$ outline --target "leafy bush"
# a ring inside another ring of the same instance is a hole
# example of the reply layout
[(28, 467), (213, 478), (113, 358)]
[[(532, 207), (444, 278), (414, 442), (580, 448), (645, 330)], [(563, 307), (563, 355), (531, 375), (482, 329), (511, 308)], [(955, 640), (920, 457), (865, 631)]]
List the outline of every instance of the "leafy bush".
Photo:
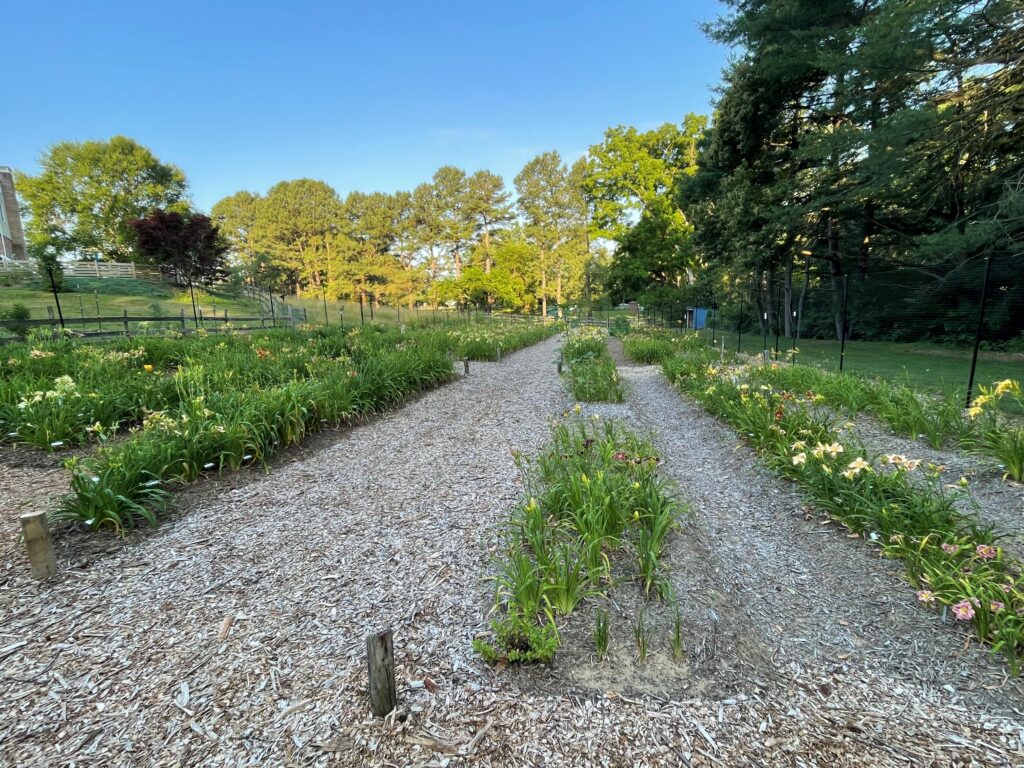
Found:
[(502, 660), (512, 663), (548, 663), (553, 660), (559, 644), (558, 634), (553, 622), (549, 620), (539, 625), (535, 620), (516, 614), (510, 614), (499, 620), (492, 621), (492, 629), (495, 634), (495, 642), (491, 643), (478, 638), (473, 640), (473, 648), (489, 663), (494, 664)]
[[(4, 310), (0, 310), (0, 320), (4, 320), (23, 321), (31, 319), (31, 311), (21, 303), (13, 303), (9, 309)], [(24, 339), (28, 334), (29, 327), (27, 325), (15, 324), (7, 328), (11, 333), (20, 338)]]
[(638, 363), (646, 365), (659, 363), (676, 352), (676, 348), (669, 340), (631, 335), (623, 338), (623, 346), (625, 354), (632, 360)]
[(979, 387), (980, 393), (972, 402), (967, 415), (974, 424), (961, 441), (967, 449), (996, 460), (1007, 476), (1018, 482), (1024, 481), (1024, 425), (1008, 417), (999, 410), (1000, 401), (1004, 398), (1015, 400), (1019, 408), (1024, 409), (1024, 398), (1019, 382), (1008, 379), (996, 383), (989, 387)]
[(551, 324), (506, 324), (497, 321), (486, 323), (468, 323), (443, 332), (455, 343), (454, 353), (457, 358), (464, 358), (475, 361), (495, 361), (499, 347), (505, 355), (546, 339), (558, 332), (558, 326)]
[(609, 330), (610, 335), (620, 337), (626, 335), (630, 330), (630, 324), (628, 319), (620, 315), (615, 317)]

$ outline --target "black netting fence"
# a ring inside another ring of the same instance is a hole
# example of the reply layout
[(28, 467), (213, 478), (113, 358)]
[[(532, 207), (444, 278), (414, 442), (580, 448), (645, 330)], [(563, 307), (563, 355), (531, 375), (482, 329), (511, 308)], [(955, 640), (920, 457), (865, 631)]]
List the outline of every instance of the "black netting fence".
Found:
[(1005, 255), (970, 261), (945, 270), (902, 267), (836, 274), (813, 263), (786, 275), (734, 285), (701, 302), (645, 307), (639, 315), (642, 321), (667, 328), (698, 331), (710, 344), (728, 351), (764, 355), (890, 379), (899, 379), (925, 390), (966, 392), (969, 385), (976, 341), (979, 350), (973, 385), (1013, 378), (1024, 382), (1024, 256)]

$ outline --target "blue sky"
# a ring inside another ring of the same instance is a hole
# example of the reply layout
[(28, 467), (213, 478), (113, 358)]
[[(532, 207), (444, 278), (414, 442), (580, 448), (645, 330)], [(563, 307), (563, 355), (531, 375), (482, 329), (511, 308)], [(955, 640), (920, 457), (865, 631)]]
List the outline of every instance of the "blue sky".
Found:
[(537, 153), (555, 148), (568, 158), (580, 156), (610, 125), (627, 124), (645, 128), (680, 119), (687, 111), (707, 112), (728, 51), (705, 40), (697, 25), (718, 15), (722, 6), (710, 0), (467, 2), (314, 2), (100, 2), (42, 2), (7, 4), (2, 12), (4, 59), (14, 62), (15, 77), (6, 80), (0, 133), (0, 163), (34, 173), (39, 155), (53, 142), (127, 135), (150, 147), (160, 159), (180, 166), (189, 178), (194, 202), (201, 209), (242, 188), (262, 192), (279, 180), (307, 177), (324, 179), (340, 192), (410, 189), (447, 163), (473, 171), (484, 167), (511, 179)]

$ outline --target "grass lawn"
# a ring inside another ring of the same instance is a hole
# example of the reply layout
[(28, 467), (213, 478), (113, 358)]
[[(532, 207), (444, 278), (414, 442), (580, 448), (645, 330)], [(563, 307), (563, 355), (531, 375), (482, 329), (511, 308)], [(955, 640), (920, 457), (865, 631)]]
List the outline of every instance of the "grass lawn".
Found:
[[(189, 292), (169, 286), (125, 280), (69, 281), (69, 286), (76, 290), (59, 292), (60, 305), (65, 318), (121, 316), (126, 309), (131, 316), (160, 316), (178, 317), (184, 308), (187, 318), (192, 318), (192, 307)], [(56, 303), (51, 291), (22, 287), (0, 287), (0, 309), (7, 309), (15, 303), (23, 304), (31, 313), (32, 319), (46, 319), (49, 315), (51, 309), (56, 317)], [(196, 289), (197, 308), (207, 315), (222, 315), (225, 309), (232, 315), (245, 316), (258, 314), (259, 304), (247, 298), (236, 299)]]
[[(470, 316), (452, 309), (439, 309), (435, 310), (428, 308), (410, 309), (406, 306), (399, 307), (389, 306), (371, 306), (369, 302), (363, 303), (361, 319), (359, 302), (327, 300), (325, 305), (323, 298), (314, 296), (288, 297), (288, 303), (297, 309), (305, 309), (309, 324), (337, 326), (343, 321), (346, 328), (372, 322), (388, 325), (403, 324), (407, 325), (439, 323), (449, 320), (466, 319)], [(483, 317), (482, 313), (477, 312), (474, 316)]]
[[(917, 389), (941, 392), (953, 387), (966, 391), (970, 370), (972, 350), (929, 343), (911, 343), (848, 341), (846, 345), (844, 371), (905, 382)], [(979, 383), (987, 385), (1008, 378), (1024, 382), (1024, 354), (981, 351), (975, 377), (975, 394)], [(834, 370), (839, 368), (840, 345), (838, 341), (806, 339), (799, 342), (798, 362)], [(764, 349), (764, 336), (744, 334), (740, 349), (749, 354), (757, 354)], [(724, 338), (726, 351), (736, 351), (737, 337), (735, 333), (716, 331), (716, 344), (721, 345)], [(793, 347), (792, 339), (780, 338), (779, 347), (784, 353)], [(705, 330), (700, 333), (711, 343), (711, 330)], [(770, 350), (775, 348), (775, 336), (768, 338)]]
[[(60, 306), (65, 318), (121, 317), (125, 311), (131, 316), (166, 316), (170, 322), (178, 320), (184, 309), (187, 325), (193, 322), (191, 298), (187, 290), (168, 285), (132, 280), (102, 279), (67, 280), (67, 290), (59, 293)], [(453, 309), (414, 309), (364, 305), (361, 319), (359, 302), (327, 300), (326, 308), (323, 299), (315, 296), (289, 297), (283, 301), (275, 296), (274, 313), (279, 318), (285, 316), (289, 310), (300, 313), (305, 310), (309, 324), (352, 327), (371, 322), (388, 325), (441, 323), (470, 317)], [(234, 298), (218, 292), (195, 288), (197, 309), (207, 318), (213, 316), (222, 317), (226, 310), (229, 317), (257, 317), (260, 311), (260, 301), (246, 297)], [(56, 304), (52, 292), (38, 287), (0, 287), (0, 311), (19, 303), (29, 309), (32, 319), (46, 319), (51, 311), (57, 317)], [(263, 312), (269, 326), (271, 319), (269, 300), (263, 299)], [(99, 329), (99, 323), (85, 325), (86, 330)], [(11, 335), (0, 328), (0, 336)], [(103, 329), (113, 330), (107, 322)], [(482, 313), (474, 312), (475, 317), (483, 317)]]

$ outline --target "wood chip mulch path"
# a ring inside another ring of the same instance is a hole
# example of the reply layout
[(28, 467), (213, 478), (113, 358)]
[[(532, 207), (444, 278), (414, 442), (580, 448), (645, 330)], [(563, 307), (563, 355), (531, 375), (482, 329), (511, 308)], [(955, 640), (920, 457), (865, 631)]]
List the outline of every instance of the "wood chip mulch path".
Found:
[[(653, 433), (666, 457), (665, 467), (697, 515), (673, 540), (667, 563), (687, 621), (687, 657), (672, 674), (662, 651), (654, 651), (647, 676), (626, 649), (625, 627), (616, 627), (619, 663), (595, 664), (584, 647), (586, 609), (566, 623), (566, 648), (552, 668), (494, 671), (473, 654), (471, 640), (487, 628), (493, 556), (510, 508), (524, 492), (511, 452), (536, 453), (548, 438), (550, 420), (569, 404), (554, 370), (558, 340), (551, 340), (492, 364), (473, 364), (471, 375), (366, 425), (350, 429), (339, 441), (233, 488), (213, 489), (205, 502), (156, 531), (73, 568), (65, 561), (59, 578), (39, 586), (30, 580), (19, 549), (5, 550), (0, 589), (0, 766), (1008, 766), (1024, 764), (1021, 687), (954, 629), (913, 605), (891, 564), (874, 561), (867, 549), (805, 517), (790, 489), (756, 468), (729, 432), (679, 397), (652, 369), (623, 370), (631, 395), (618, 414)], [(364, 636), (383, 627), (394, 628), (400, 708), (384, 721), (370, 715), (365, 688)], [(637, 585), (618, 587), (626, 611)]]

